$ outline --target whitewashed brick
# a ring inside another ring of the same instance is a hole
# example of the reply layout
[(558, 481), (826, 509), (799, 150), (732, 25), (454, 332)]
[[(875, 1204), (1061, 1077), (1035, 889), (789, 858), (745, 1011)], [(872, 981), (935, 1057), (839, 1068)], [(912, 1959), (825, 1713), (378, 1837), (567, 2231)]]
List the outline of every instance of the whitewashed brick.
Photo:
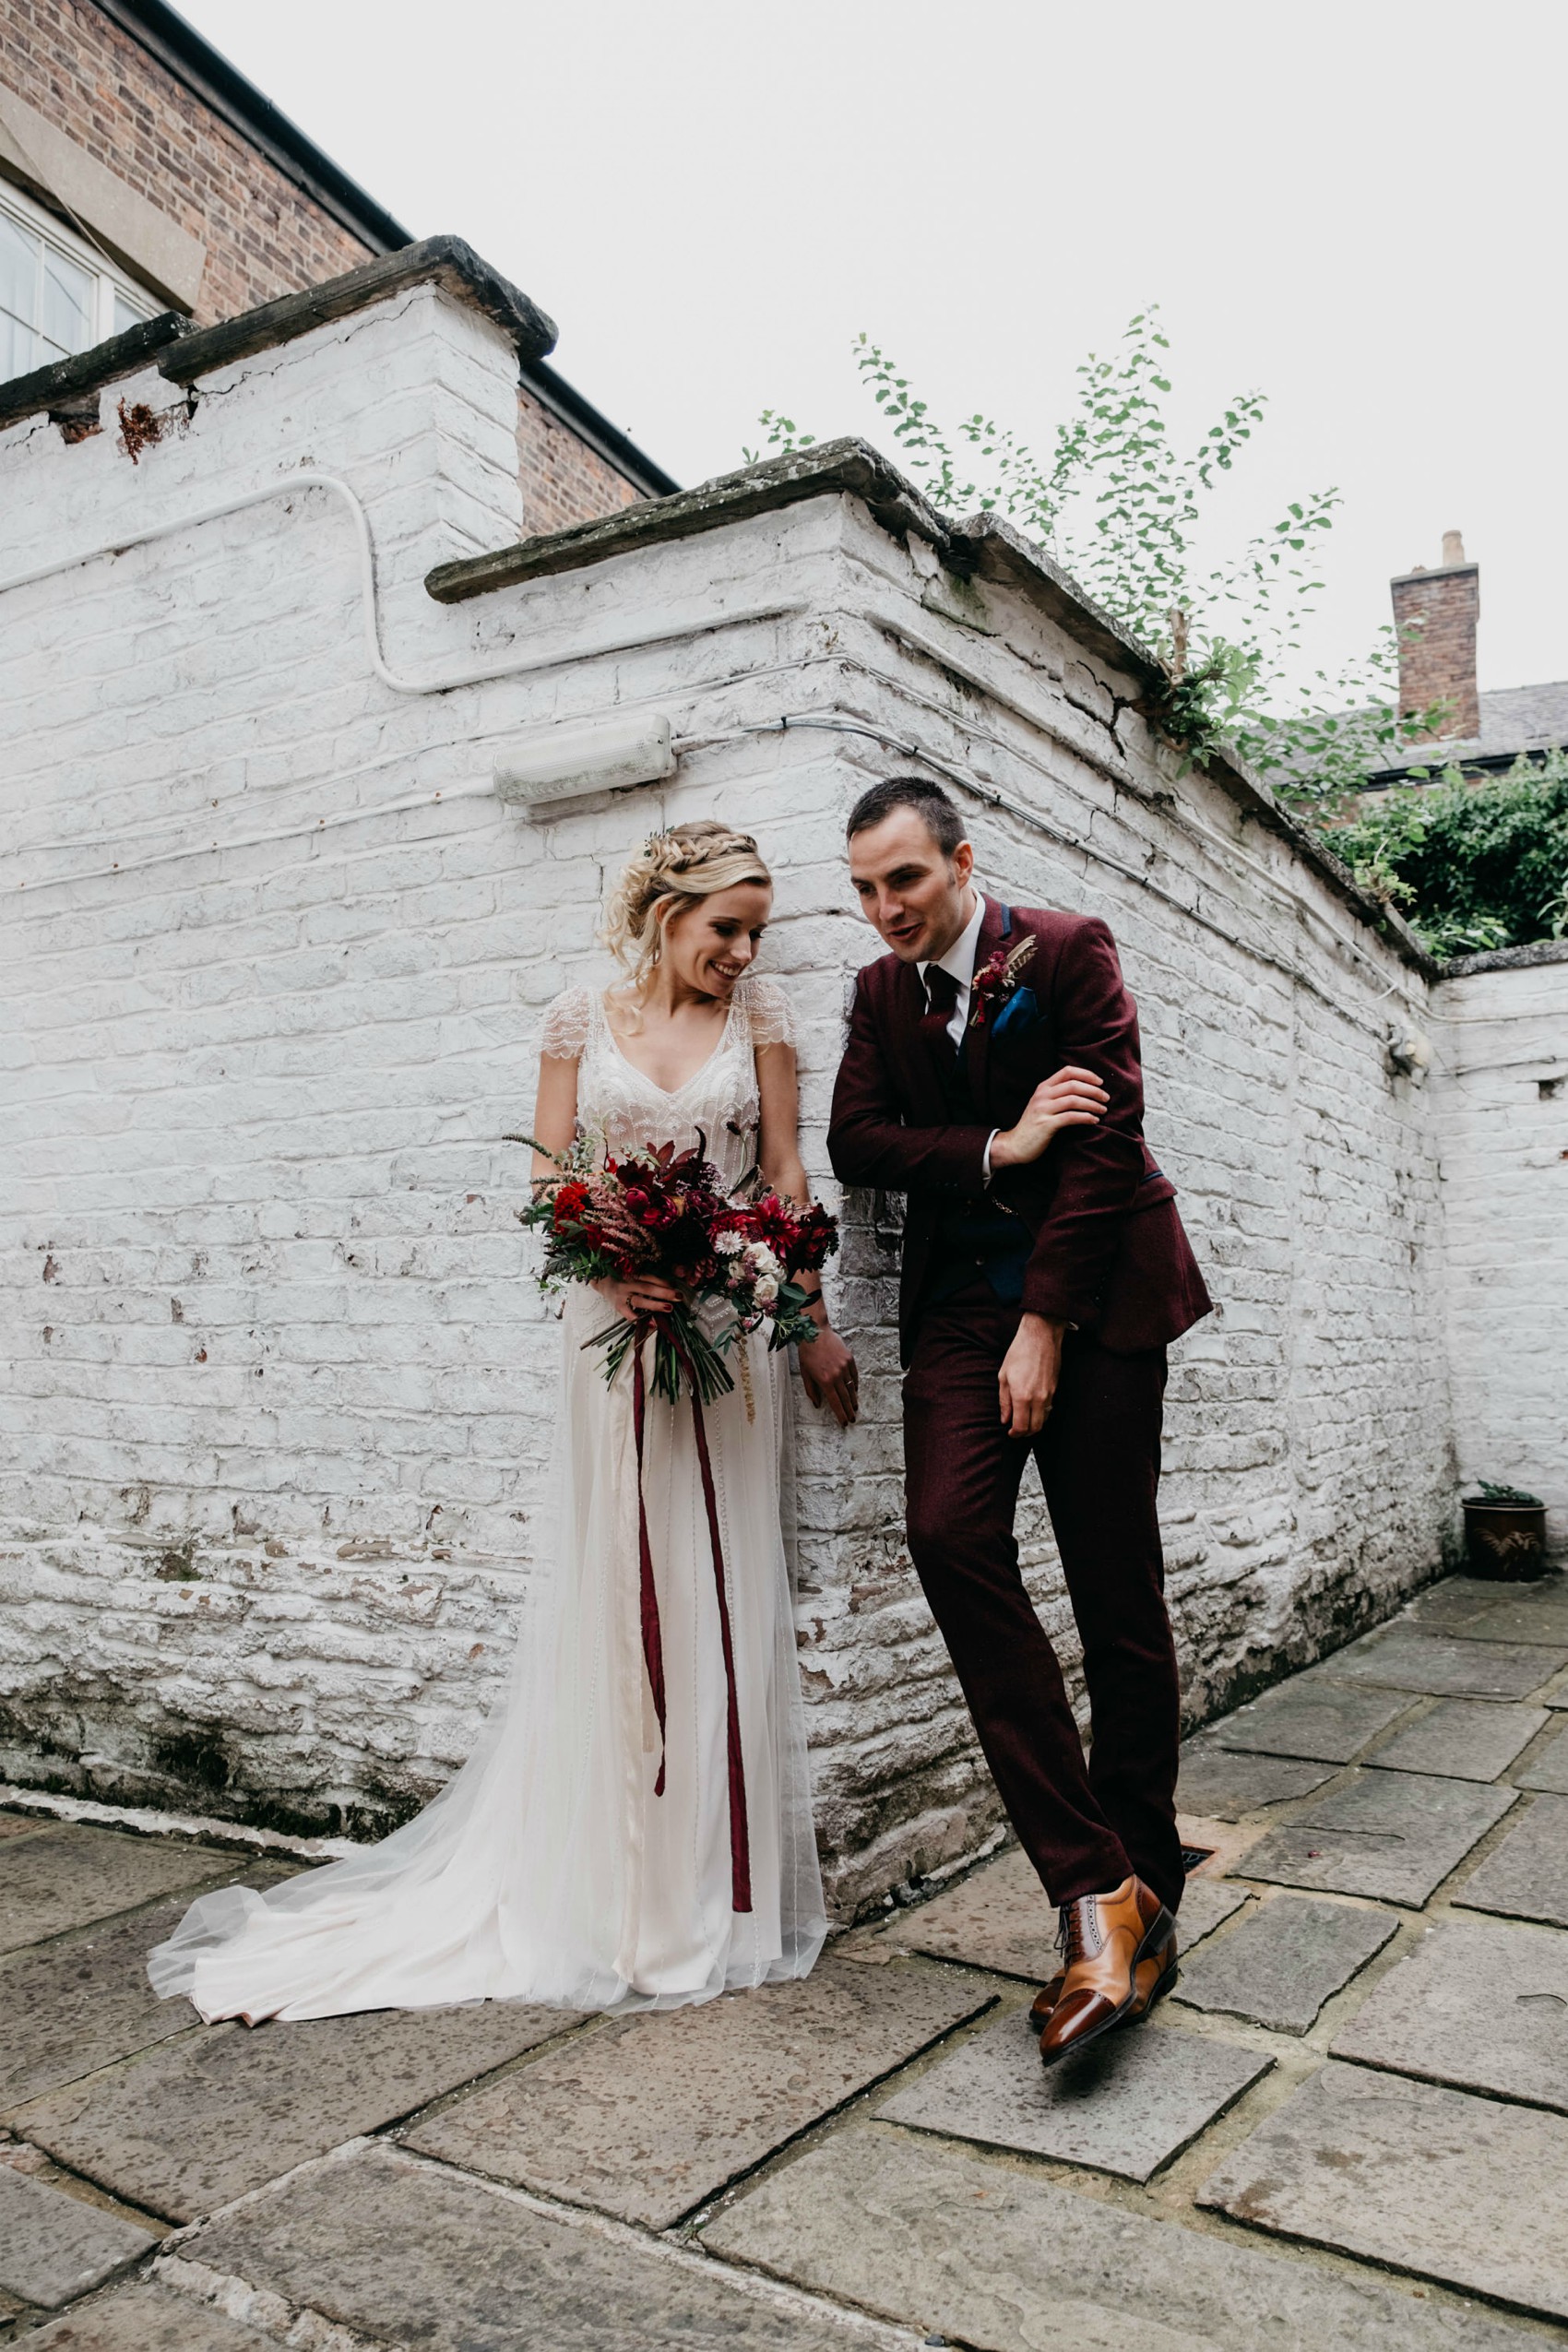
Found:
[[(1165, 1499), (1172, 1598), (1194, 1716), (1391, 1608), (1453, 1545), (1455, 1431), (1466, 1473), (1555, 1477), (1562, 1298), (1556, 1108), (1515, 1134), (1516, 1054), (1562, 1051), (1565, 980), (1536, 972), (1425, 987), (1306, 869), (1123, 713), (1117, 742), (1062, 685), (1082, 648), (1014, 591), (987, 590), (997, 636), (982, 641), (920, 605), (926, 571), (852, 502), (830, 497), (448, 608), (423, 592), (431, 563), (516, 536), (515, 366), (497, 329), (431, 289), (209, 378), (191, 422), (131, 468), (107, 434), (66, 449), (54, 431), (0, 434), (0, 576), (308, 469), (342, 478), (364, 502), (375, 540), (386, 659), (417, 680), (515, 659), (517, 674), (431, 696), (391, 693), (367, 668), (352, 528), (330, 493), (298, 492), (10, 594), (0, 637), (6, 990), (0, 1132), (0, 1770), (14, 1777), (305, 1826), (374, 1827), (422, 1800), (462, 1756), (506, 1666), (548, 1455), (556, 1329), (527, 1276), (522, 1155), (499, 1138), (529, 1118), (539, 1015), (557, 988), (602, 969), (594, 936), (606, 877), (653, 824), (709, 810), (752, 825), (780, 877), (768, 956), (797, 1008), (807, 1163), (835, 1204), (822, 1143), (849, 979), (875, 944), (849, 902), (836, 844), (853, 794), (902, 760), (855, 735), (737, 732), (813, 709), (907, 738), (1030, 807), (1079, 849), (977, 808), (981, 877), (1019, 901), (1102, 913), (1115, 928), (1144, 1020), (1153, 1146), (1171, 1173), (1220, 1309), (1177, 1350), (1170, 1394)], [(861, 1356), (866, 1420), (845, 1440), (797, 1412), (799, 1628), (826, 1862), (849, 1907), (977, 1845), (996, 1806), (902, 1544), (894, 1274), (854, 1194), (830, 1287)], [(674, 783), (534, 821), (485, 797), (393, 804), (484, 783), (512, 735), (613, 708), (658, 710), (699, 740)], [(1033, 1480), (1019, 1518), (1031, 1591), (1070, 1657), (1075, 1642)], [(1397, 1004), (1431, 1027), (1443, 1064), (1426, 1096), (1387, 1075), (1380, 1033)], [(892, 619), (992, 692), (887, 635)], [(1454, 1059), (1457, 1036), (1488, 1040), (1481, 1076)], [(126, 395), (169, 403), (153, 374)]]

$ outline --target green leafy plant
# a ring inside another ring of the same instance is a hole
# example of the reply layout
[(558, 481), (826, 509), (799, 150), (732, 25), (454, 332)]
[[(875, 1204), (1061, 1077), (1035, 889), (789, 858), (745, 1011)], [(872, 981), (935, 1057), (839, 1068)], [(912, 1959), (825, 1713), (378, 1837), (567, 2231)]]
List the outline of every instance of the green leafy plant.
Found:
[(1462, 1498), (1466, 1502), (1520, 1507), (1543, 1508), (1541, 1498), (1514, 1486), (1480, 1479), (1477, 1481), (1479, 1493)]
[(1352, 820), (1334, 826), (1325, 837), (1372, 895), (1408, 908), (1412, 926), (1434, 954), (1450, 956), (1568, 936), (1568, 755), (1555, 752), (1538, 766), (1521, 759), (1504, 775), (1475, 781), (1450, 768), (1438, 779), (1362, 800)]
[[(857, 366), (911, 476), (935, 508), (953, 516), (997, 512), (1044, 546), (1101, 607), (1158, 656), (1166, 679), (1150, 715), (1198, 761), (1229, 745), (1293, 801), (1335, 805), (1416, 740), (1442, 728), (1443, 707), (1401, 719), (1391, 690), (1397, 663), (1394, 631), (1384, 630), (1363, 661), (1299, 681), (1302, 633), (1324, 587), (1314, 559), (1341, 499), (1332, 488), (1294, 500), (1228, 564), (1205, 564), (1196, 547), (1211, 500), (1262, 423), (1267, 401), (1259, 392), (1237, 394), (1191, 447), (1177, 446), (1164, 408), (1172, 388), (1167, 339), (1152, 304), (1132, 318), (1114, 354), (1091, 354), (1079, 365), (1076, 400), (1041, 454), (983, 410), (945, 430), (886, 352), (862, 334), (853, 348)], [(806, 449), (816, 438), (776, 410), (763, 415), (764, 450)]]

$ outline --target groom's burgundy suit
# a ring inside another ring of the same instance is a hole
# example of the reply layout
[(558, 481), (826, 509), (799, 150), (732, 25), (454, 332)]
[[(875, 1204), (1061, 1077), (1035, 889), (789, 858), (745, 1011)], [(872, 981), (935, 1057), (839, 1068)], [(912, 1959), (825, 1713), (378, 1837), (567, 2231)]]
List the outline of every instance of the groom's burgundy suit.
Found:
[[(992, 1771), (1020, 1839), (1056, 1905), (1113, 1888), (1134, 1871), (1174, 1910), (1183, 1887), (1174, 1810), (1180, 1707), (1156, 1508), (1167, 1346), (1211, 1305), (1174, 1206), (1174, 1191), (1145, 1145), (1138, 1022), (1104, 922), (987, 902), (976, 956), (977, 975), (1003, 950), (1015, 1007), (976, 992), (960, 1049), (945, 1038), (917, 968), (888, 955), (861, 971), (827, 1140), (839, 1180), (908, 1194), (900, 1300), (909, 1539), (913, 1560), (956, 1669)], [(1087, 1767), (1057, 1660), (1024, 1589), (1012, 1527), (1028, 1442), (1011, 1437), (1001, 1423), (997, 1375), (1024, 1311), (1069, 1324), (1056, 1399), (1033, 1446), (1083, 1645), (1094, 1738)], [(1037, 1085), (1067, 1063), (1092, 1069), (1111, 1097), (1097, 1125), (1063, 1130), (1039, 1161), (984, 1176), (990, 1135), (1016, 1123)]]

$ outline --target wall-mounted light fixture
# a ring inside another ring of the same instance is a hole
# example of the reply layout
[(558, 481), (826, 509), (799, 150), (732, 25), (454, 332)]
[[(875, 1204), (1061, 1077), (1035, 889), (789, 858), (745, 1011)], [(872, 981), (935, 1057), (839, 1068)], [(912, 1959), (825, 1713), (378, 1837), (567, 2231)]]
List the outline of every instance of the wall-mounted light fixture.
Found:
[(1385, 1063), (1392, 1074), (1408, 1077), (1412, 1085), (1419, 1087), (1426, 1082), (1433, 1059), (1431, 1046), (1424, 1035), (1410, 1022), (1391, 1021), (1384, 1033)]
[(517, 739), (497, 761), (493, 776), (496, 793), (503, 801), (534, 806), (669, 779), (677, 770), (668, 716), (643, 713), (583, 723), (570, 722), (536, 730)]

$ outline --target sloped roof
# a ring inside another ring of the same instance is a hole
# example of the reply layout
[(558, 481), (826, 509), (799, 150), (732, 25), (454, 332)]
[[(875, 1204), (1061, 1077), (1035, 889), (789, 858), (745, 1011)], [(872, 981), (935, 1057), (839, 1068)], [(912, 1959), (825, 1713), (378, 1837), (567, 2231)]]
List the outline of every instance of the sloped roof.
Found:
[(1568, 747), (1568, 680), (1483, 692), (1479, 695), (1480, 730), (1476, 737), (1412, 744), (1405, 760), (1372, 773), (1368, 781), (1374, 788), (1396, 784), (1413, 770), (1460, 765), (1472, 771), (1506, 769), (1519, 756)]

